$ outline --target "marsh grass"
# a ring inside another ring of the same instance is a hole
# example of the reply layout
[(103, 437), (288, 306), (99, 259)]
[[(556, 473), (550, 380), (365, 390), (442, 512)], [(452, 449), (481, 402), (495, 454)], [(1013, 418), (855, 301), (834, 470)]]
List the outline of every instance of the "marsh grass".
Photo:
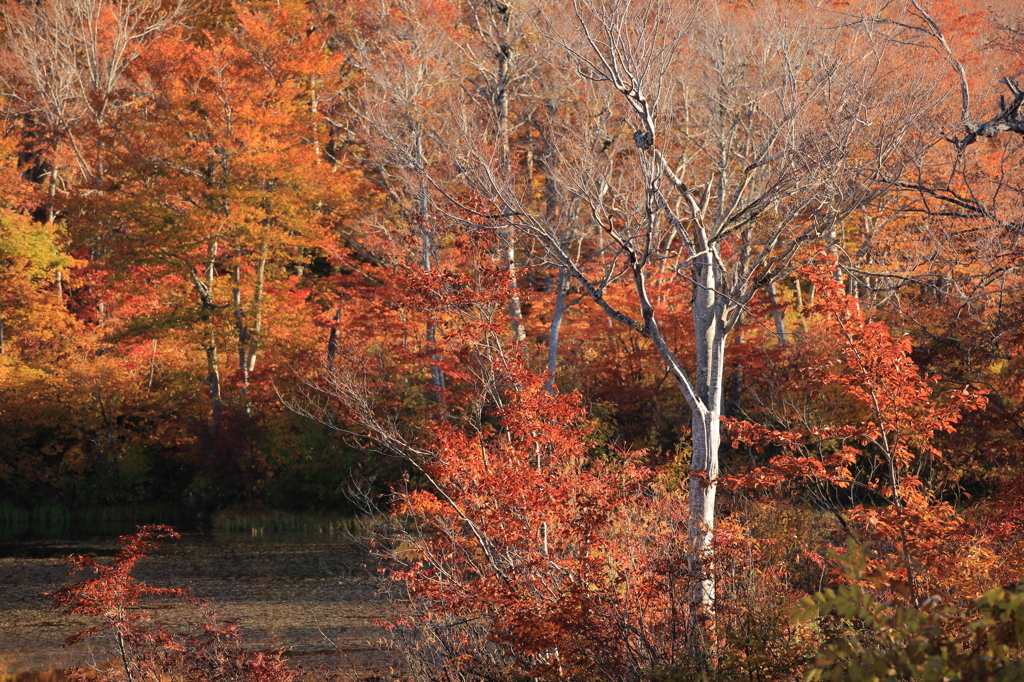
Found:
[(256, 537), (270, 535), (295, 535), (345, 538), (361, 529), (361, 521), (351, 516), (327, 513), (293, 513), (270, 510), (249, 511), (225, 510), (213, 513), (211, 520), (211, 530), (215, 533)]
[(166, 505), (150, 505), (87, 507), (79, 508), (55, 503), (43, 504), (28, 509), (0, 502), (0, 543), (17, 541), (82, 538), (96, 536), (115, 536), (133, 532), (137, 526), (153, 523), (170, 525), (182, 531), (205, 530), (233, 536), (259, 537), (264, 536), (310, 536), (342, 539), (361, 532), (365, 522), (341, 513), (290, 513), (269, 509), (253, 511), (225, 510), (214, 512), (206, 524), (202, 524), (190, 510)]
[(195, 528), (197, 523), (194, 515), (187, 510), (168, 505), (142, 505), (77, 507), (55, 503), (42, 504), (28, 509), (0, 502), (0, 542), (96, 536), (120, 535), (133, 532), (138, 525), (161, 523), (188, 530)]

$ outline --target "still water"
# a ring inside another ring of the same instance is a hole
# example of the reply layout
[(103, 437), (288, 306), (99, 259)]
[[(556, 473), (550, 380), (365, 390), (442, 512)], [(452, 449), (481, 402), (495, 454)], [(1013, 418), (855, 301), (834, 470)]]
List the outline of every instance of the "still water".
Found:
[[(187, 588), (197, 598), (209, 600), (220, 609), (221, 619), (240, 624), (248, 649), (287, 648), (292, 655), (291, 661), (332, 665), (361, 675), (387, 674), (395, 662), (373, 646), (384, 634), (373, 622), (395, 615), (388, 604), (374, 597), (372, 560), (347, 540), (322, 538), (242, 538), (193, 534), (168, 543), (150, 557), (139, 561), (133, 576), (155, 587), (175, 586)], [(55, 564), (55, 558), (74, 553), (93, 552), (100, 556), (112, 556), (118, 547), (115, 540), (106, 538), (89, 541), (43, 541), (0, 545), (0, 676), (62, 669), (96, 660), (89, 641), (64, 649), (61, 644), (67, 637), (94, 624), (93, 618), (66, 617), (52, 611), (40, 592), (51, 592), (75, 580), (66, 577), (67, 567)], [(195, 610), (179, 600), (165, 599), (147, 603), (154, 620), (172, 628), (183, 626)], [(19, 682), (44, 681), (56, 674), (52, 672), (30, 676), (18, 675)]]

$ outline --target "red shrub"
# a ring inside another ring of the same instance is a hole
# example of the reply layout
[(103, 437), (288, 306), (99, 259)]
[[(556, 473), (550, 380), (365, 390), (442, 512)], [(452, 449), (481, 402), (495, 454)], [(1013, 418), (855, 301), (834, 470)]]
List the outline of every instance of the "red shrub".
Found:
[[(243, 649), (241, 633), (236, 626), (218, 621), (217, 612), (191, 598), (185, 590), (177, 588), (156, 588), (135, 580), (130, 574), (136, 562), (160, 546), (160, 541), (181, 537), (170, 526), (148, 525), (139, 528), (135, 534), (120, 537), (121, 548), (110, 565), (98, 562), (94, 555), (73, 555), (63, 560), (73, 568), (70, 575), (89, 570), (96, 575), (47, 595), (52, 601), (54, 610), (60, 609), (64, 615), (102, 616), (101, 624), (70, 636), (65, 645), (71, 645), (87, 637), (105, 634), (113, 664), (108, 667), (100, 665), (95, 670), (76, 669), (74, 677), (79, 680), (98, 680), (102, 682), (156, 682), (169, 678), (181, 682), (201, 682), (227, 680), (234, 682), (291, 682), (297, 675), (285, 665), (281, 651), (254, 652)], [(189, 633), (172, 633), (159, 624), (150, 625), (151, 618), (143, 602), (147, 596), (172, 596), (196, 602), (200, 622)]]

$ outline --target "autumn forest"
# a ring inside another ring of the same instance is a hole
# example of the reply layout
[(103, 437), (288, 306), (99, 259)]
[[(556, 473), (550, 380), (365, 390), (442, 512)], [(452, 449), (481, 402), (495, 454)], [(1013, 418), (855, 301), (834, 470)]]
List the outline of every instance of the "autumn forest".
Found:
[[(385, 624), (411, 678), (457, 680), (1021, 680), (1024, 669), (1024, 319), (1024, 12), (1016, 0), (234, 0), (4, 0), (0, 13), (0, 511), (155, 505), (199, 525), (219, 510), (333, 511), (360, 517), (381, 568), (379, 588), (408, 614)], [(281, 661), (230, 679), (286, 682)], [(145, 532), (126, 546), (125, 567), (150, 548)], [(154, 638), (143, 642), (167, 661), (177, 646)]]

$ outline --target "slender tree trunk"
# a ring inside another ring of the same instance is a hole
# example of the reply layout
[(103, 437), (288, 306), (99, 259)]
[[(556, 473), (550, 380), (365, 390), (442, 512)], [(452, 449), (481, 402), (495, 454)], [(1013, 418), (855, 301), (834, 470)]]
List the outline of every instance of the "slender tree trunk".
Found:
[(719, 276), (713, 257), (705, 256), (694, 268), (696, 286), (693, 307), (696, 355), (696, 380), (694, 386), (699, 402), (691, 417), (693, 451), (689, 487), (689, 512), (687, 529), (691, 578), (690, 602), (698, 637), (698, 653), (704, 657), (712, 657), (715, 651), (714, 630), (716, 587), (713, 542), (717, 480), (719, 473), (719, 450), (721, 442), (721, 416), (724, 388), (724, 360), (727, 336), (722, 317), (724, 303), (717, 291)]
[(515, 245), (513, 239), (513, 232), (509, 230), (504, 230), (503, 244), (505, 266), (508, 276), (508, 283), (510, 294), (508, 308), (514, 340), (522, 343), (526, 338), (525, 327), (523, 323), (521, 298), (518, 292), (518, 286), (515, 261)]
[(549, 377), (545, 387), (550, 393), (554, 393), (556, 388), (555, 380), (557, 369), (557, 363), (559, 336), (561, 324), (563, 320), (568, 289), (569, 273), (567, 268), (561, 267), (559, 271), (555, 304), (549, 333), (548, 366)]
[(318, 114), (318, 95), (316, 85), (316, 80), (312, 76), (308, 80), (309, 96), (310, 112), (312, 115), (312, 136), (314, 148), (314, 158), (320, 158), (321, 154), (319, 135), (321, 118)]
[(208, 370), (208, 384), (211, 403), (211, 431), (214, 436), (218, 435), (222, 417), (223, 409), (217, 345), (212, 335), (206, 348), (206, 354)]
[(4, 320), (0, 317), (0, 355), (5, 355), (5, 339)]
[(843, 283), (842, 272), (839, 265), (837, 244), (839, 239), (838, 233), (833, 226), (827, 233), (827, 251), (829, 255), (836, 259), (836, 264), (834, 272), (834, 278), (838, 283)]
[[(123, 634), (119, 628), (116, 635), (117, 652), (121, 661), (122, 667), (125, 673), (125, 678), (127, 682), (135, 682), (131, 655)], [(119, 613), (119, 617), (124, 618), (123, 614)]]
[[(493, 95), (493, 104), (495, 109), (497, 144), (499, 152), (499, 166), (502, 182), (506, 183), (506, 191), (510, 191), (513, 184), (513, 178), (510, 147), (508, 86), (509, 88), (513, 51), (511, 45), (504, 41), (509, 32), (510, 8), (505, 8), (499, 15), (497, 20), (502, 26), (502, 40), (496, 47), (497, 72)], [(522, 320), (522, 308), (516, 273), (515, 256), (515, 230), (508, 228), (500, 230), (499, 234), (502, 244), (504, 266), (508, 274), (508, 283), (510, 295), (508, 307), (514, 341), (519, 342), (525, 341), (526, 335)]]
[(222, 396), (218, 352), (212, 315), (215, 306), (213, 296), (216, 271), (216, 260), (219, 248), (217, 241), (211, 241), (208, 245), (205, 288), (201, 286), (202, 282), (197, 283), (207, 323), (209, 327), (209, 337), (206, 352), (208, 375), (207, 381), (211, 403), (211, 434), (216, 438), (219, 433), (223, 410)]
[(158, 341), (157, 339), (153, 339), (152, 344), (152, 352), (147, 381), (147, 390), (152, 391), (155, 375), (157, 355)]
[[(55, 200), (57, 176), (57, 168), (52, 168), (49, 172), (48, 176), (47, 191), (48, 198), (46, 212), (46, 222), (51, 225), (55, 220)], [(54, 151), (56, 154), (56, 146)]]
[(249, 337), (249, 343), (250, 347), (248, 359), (248, 370), (250, 374), (255, 371), (262, 331), (262, 306), (265, 288), (265, 276), (268, 248), (266, 244), (261, 244), (260, 257), (257, 263), (256, 286), (253, 296), (253, 325)]
[(794, 278), (794, 287), (797, 300), (798, 311), (801, 313), (800, 318), (801, 331), (805, 334), (808, 330), (808, 325), (805, 313), (805, 305), (801, 281), (799, 278)]
[(248, 361), (248, 354), (249, 334), (245, 319), (245, 314), (242, 303), (241, 280), (241, 265), (240, 261), (235, 264), (233, 272), (233, 297), (234, 315), (236, 323), (238, 364), (241, 380), (240, 394), (244, 403), (247, 393), (249, 384)]
[[(551, 393), (556, 392), (557, 363), (559, 347), (560, 331), (565, 312), (571, 274), (568, 268), (564, 266), (559, 267), (556, 288), (556, 298), (549, 331), (548, 366), (549, 377), (545, 387)], [(551, 133), (545, 131), (541, 124), (535, 120), (534, 124), (544, 144), (542, 157), (545, 193), (544, 214), (547, 224), (553, 226), (559, 223), (559, 209), (564, 207), (559, 187), (551, 173), (558, 161), (558, 152), (553, 143)], [(532, 186), (533, 170), (533, 157), (531, 153), (526, 178), (528, 186)], [(548, 115), (553, 119), (557, 116), (557, 105), (549, 102), (546, 107)], [(571, 249), (571, 238), (567, 241), (566, 246)], [(577, 262), (580, 257), (577, 251)]]
[(438, 363), (440, 359), (437, 353), (432, 351), (436, 348), (436, 326), (432, 317), (427, 322), (425, 337), (428, 345), (432, 349), (430, 370), (434, 397), (435, 401), (439, 403), (443, 402), (443, 395), (445, 387), (445, 379), (443, 371)]
[(251, 373), (255, 370), (259, 339), (262, 323), (262, 304), (267, 254), (267, 248), (265, 244), (261, 246), (256, 272), (256, 282), (252, 302), (252, 325), (250, 326), (243, 303), (241, 269), (241, 254), (233, 272), (233, 300), (238, 346), (238, 363), (241, 380), (240, 396), (246, 414), (251, 414), (252, 409), (249, 392)]
[(776, 284), (773, 281), (768, 288), (772, 303), (775, 308), (773, 315), (778, 343), (783, 346), (788, 344), (788, 340), (783, 313), (779, 306)]
[(334, 324), (331, 328), (327, 345), (327, 367), (329, 370), (333, 368), (340, 346), (340, 323), (342, 311), (341, 303), (339, 301), (334, 318)]
[[(875, 227), (875, 223), (874, 219), (865, 215), (862, 224), (862, 246), (860, 250), (858, 261), (866, 264), (866, 269), (871, 270), (870, 266), (874, 264), (873, 249), (870, 247), (873, 242)], [(866, 304), (871, 305), (874, 299), (874, 279), (870, 276), (864, 274), (863, 281), (863, 287), (860, 288), (860, 297)]]
[(114, 422), (112, 421), (103, 396), (102, 384), (98, 381), (91, 390), (91, 395), (97, 407), (106, 435), (105, 442), (100, 445), (106, 456), (105, 464), (109, 470), (119, 492), (121, 488), (121, 480), (117, 442), (117, 435)]
[[(433, 265), (434, 245), (430, 225), (430, 216), (428, 194), (425, 180), (421, 180), (418, 190), (418, 207), (421, 235), (421, 266), (425, 272), (431, 272)], [(425, 338), (431, 353), (430, 357), (431, 361), (430, 369), (434, 400), (439, 403), (443, 401), (443, 395), (445, 387), (445, 378), (439, 363), (440, 359), (436, 352), (436, 325), (432, 315), (427, 319)], [(417, 139), (417, 148), (418, 161), (422, 167), (425, 162), (423, 156), (421, 140)]]

